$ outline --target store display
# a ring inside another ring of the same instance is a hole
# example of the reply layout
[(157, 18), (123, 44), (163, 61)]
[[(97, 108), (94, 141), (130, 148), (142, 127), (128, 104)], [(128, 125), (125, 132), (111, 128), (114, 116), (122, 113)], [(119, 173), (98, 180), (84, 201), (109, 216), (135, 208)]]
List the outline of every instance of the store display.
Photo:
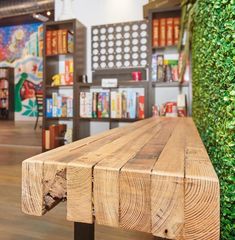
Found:
[(70, 31), (66, 29), (61, 29), (63, 30), (47, 30), (46, 33), (46, 54), (47, 56), (61, 54), (73, 53), (74, 46), (73, 39), (73, 35)]
[(175, 46), (178, 44), (179, 38), (179, 32), (180, 18), (174, 18), (170, 17), (172, 18), (165, 18), (153, 19), (152, 24), (152, 43), (154, 48), (162, 47)]

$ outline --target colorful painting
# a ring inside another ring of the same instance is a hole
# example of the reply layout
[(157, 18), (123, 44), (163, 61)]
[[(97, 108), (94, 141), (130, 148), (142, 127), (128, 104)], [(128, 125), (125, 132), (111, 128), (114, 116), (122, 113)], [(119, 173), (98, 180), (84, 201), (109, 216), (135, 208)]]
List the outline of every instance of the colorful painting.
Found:
[(42, 25), (37, 23), (35, 24), (31, 24), (16, 26), (6, 27), (0, 28), (0, 67), (4, 66), (13, 67), (15, 70), (15, 120), (29, 120), (33, 117), (37, 116), (37, 107), (35, 94), (42, 91), (42, 75), (43, 69), (41, 47), (43, 38)]

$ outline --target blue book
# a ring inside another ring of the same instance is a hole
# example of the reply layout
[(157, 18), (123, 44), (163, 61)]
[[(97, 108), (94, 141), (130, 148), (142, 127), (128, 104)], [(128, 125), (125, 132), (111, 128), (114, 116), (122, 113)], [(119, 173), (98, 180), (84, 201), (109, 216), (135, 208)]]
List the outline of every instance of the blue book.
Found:
[(53, 102), (52, 98), (47, 98), (46, 101), (46, 117), (48, 118), (52, 118), (52, 114)]

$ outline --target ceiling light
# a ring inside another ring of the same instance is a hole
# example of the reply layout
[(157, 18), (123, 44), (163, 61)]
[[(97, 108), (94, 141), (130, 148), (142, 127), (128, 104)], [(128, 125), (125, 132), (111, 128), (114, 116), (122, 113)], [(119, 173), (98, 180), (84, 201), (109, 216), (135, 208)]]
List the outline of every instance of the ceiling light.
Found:
[(51, 16), (51, 12), (49, 11), (47, 11), (47, 16)]
[(34, 13), (33, 15), (33, 19), (34, 18), (43, 22), (45, 22), (49, 20), (49, 18), (41, 14), (38, 14)]

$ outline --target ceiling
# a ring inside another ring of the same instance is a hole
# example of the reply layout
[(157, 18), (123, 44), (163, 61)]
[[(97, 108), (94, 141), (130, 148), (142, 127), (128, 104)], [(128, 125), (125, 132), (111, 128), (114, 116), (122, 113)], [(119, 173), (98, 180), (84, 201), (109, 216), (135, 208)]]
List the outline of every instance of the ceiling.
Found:
[(0, 27), (5, 26), (23, 24), (37, 22), (40, 20), (33, 18), (33, 13), (39, 13), (46, 16), (47, 11), (50, 10), (52, 14), (49, 17), (50, 21), (54, 19), (54, 0), (0, 0)]

